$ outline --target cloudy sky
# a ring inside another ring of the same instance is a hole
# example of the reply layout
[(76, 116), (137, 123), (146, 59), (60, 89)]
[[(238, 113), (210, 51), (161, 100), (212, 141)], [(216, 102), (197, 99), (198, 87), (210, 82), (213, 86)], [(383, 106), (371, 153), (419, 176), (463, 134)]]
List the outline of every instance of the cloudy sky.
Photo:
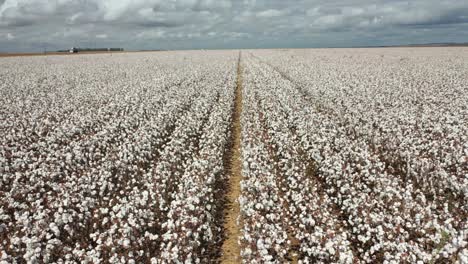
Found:
[(415, 0), (411, 1), (389, 0), (288, 0), (110, 0), (0, 0), (0, 52), (56, 50), (73, 46), (84, 47), (122, 47), (129, 50), (146, 49), (253, 48), (294, 47), (339, 47), (438, 42), (468, 42), (468, 1), (456, 0)]

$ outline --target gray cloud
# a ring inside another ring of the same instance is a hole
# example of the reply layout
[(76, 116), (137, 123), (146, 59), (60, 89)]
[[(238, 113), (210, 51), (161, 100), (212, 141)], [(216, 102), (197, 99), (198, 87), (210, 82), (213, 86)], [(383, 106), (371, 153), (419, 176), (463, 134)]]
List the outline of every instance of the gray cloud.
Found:
[(128, 49), (150, 49), (154, 48), (169, 49), (259, 47), (310, 47), (375, 45), (426, 42), (468, 41), (462, 37), (468, 35), (468, 2), (452, 0), (417, 0), (411, 1), (391, 0), (351, 0), (347, 1), (327, 0), (295, 0), (291, 1), (267, 0), (127, 0), (0, 0), (0, 51), (31, 51), (44, 49), (59, 49), (71, 46), (119, 46)]

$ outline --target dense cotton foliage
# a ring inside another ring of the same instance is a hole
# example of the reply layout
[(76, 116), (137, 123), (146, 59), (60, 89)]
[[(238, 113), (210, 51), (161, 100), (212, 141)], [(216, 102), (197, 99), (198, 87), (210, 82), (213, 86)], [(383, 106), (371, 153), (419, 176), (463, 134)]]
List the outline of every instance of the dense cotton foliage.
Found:
[(192, 51), (8, 58), (0, 59), (0, 263), (30, 262), (205, 263), (218, 257), (224, 237), (223, 218), (228, 173), (237, 71), (242, 75), (241, 151), (242, 155), (242, 175), (239, 218), (241, 257), (245, 263), (283, 263), (295, 259), (302, 263), (468, 263), (468, 48), (398, 48), (394, 49), (243, 50), (239, 69), (237, 51)]
[(139, 262), (153, 260), (189, 258), (195, 260), (210, 256), (210, 246), (219, 242), (220, 225), (213, 216), (224, 209), (217, 207), (215, 186), (223, 176), (223, 156), (228, 138), (236, 75), (237, 52), (181, 52), (177, 53), (151, 53), (62, 57), (42, 57), (5, 59), (0, 61), (0, 111), (1, 115), (0, 174), (0, 259), (8, 262), (24, 260), (32, 262), (71, 261)]
[(468, 49), (343, 49), (339, 50), (303, 50), (253, 51), (244, 53), (244, 132), (243, 136), (244, 174), (242, 204), (243, 232), (243, 257), (251, 263), (286, 259), (285, 250), (289, 250), (291, 256), (298, 254), (299, 262), (347, 263), (402, 262), (410, 263), (423, 262), (468, 262), (467, 226), (468, 192)]

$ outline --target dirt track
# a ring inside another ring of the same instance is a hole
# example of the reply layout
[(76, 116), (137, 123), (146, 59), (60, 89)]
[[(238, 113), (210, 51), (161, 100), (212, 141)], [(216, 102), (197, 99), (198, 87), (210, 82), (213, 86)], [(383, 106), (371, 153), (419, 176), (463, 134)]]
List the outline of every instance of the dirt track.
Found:
[(240, 235), (240, 228), (237, 222), (240, 212), (240, 207), (238, 199), (241, 191), (240, 186), (240, 182), (242, 179), (242, 168), (241, 145), (241, 127), (242, 99), (242, 77), (241, 56), (239, 53), (239, 57), (237, 73), (237, 85), (235, 95), (234, 110), (232, 124), (232, 139), (233, 141), (231, 153), (232, 153), (230, 164), (229, 177), (229, 190), (227, 196), (228, 203), (225, 220), (224, 229), (226, 233), (226, 239), (223, 244), (222, 249), (222, 255), (221, 259), (222, 263), (240, 263), (240, 247), (238, 243)]

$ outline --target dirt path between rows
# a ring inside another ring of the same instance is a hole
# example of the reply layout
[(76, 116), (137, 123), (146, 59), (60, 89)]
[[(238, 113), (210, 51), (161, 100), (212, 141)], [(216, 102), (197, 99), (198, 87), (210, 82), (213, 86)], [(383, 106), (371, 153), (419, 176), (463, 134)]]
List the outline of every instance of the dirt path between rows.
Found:
[(240, 227), (237, 222), (240, 212), (240, 207), (238, 199), (241, 193), (240, 184), (242, 177), (241, 137), (241, 124), (242, 102), (242, 79), (241, 52), (239, 55), (237, 70), (237, 83), (235, 93), (234, 106), (232, 118), (232, 130), (231, 138), (232, 142), (231, 149), (231, 153), (228, 171), (229, 176), (228, 183), (229, 188), (226, 196), (227, 200), (226, 214), (225, 218), (224, 229), (226, 234), (226, 238), (222, 246), (222, 252), (221, 263), (241, 263), (239, 242), (240, 233)]

